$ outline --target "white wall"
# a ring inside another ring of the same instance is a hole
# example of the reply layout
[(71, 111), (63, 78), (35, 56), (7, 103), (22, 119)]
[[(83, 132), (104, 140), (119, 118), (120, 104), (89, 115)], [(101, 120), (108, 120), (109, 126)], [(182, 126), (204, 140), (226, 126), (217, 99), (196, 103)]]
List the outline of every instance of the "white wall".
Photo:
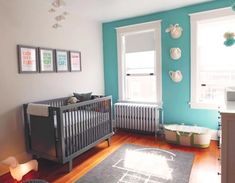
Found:
[[(22, 104), (28, 102), (67, 96), (71, 95), (73, 91), (83, 92), (87, 92), (91, 91), (96, 94), (103, 94), (104, 88), (102, 50), (102, 40), (101, 24), (90, 20), (81, 18), (78, 13), (71, 12), (67, 20), (63, 24), (63, 28), (55, 30), (51, 27), (54, 21), (51, 14), (47, 13), (50, 6), (50, 1), (28, 0), (1, 0), (0, 3), (0, 161), (11, 155), (18, 157), (20, 161), (24, 161), (30, 157), (26, 154), (25, 149), (23, 123), (21, 117)], [(29, 74), (18, 74), (17, 58), (16, 45), (18, 44), (55, 48), (81, 51), (82, 55), (82, 72), (72, 73)], [(6, 167), (0, 165), (0, 175), (6, 171)]]

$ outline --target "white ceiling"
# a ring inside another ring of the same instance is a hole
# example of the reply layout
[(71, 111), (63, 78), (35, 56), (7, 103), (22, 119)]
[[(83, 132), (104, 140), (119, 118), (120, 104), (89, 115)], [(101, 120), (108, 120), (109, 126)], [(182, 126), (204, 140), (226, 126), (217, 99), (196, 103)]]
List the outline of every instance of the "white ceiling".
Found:
[[(181, 7), (209, 1), (214, 1), (212, 0), (65, 0), (66, 6), (61, 9), (62, 11), (66, 10), (70, 13), (69, 17), (72, 17), (76, 19), (82, 18), (89, 19), (101, 22), (105, 22), (138, 16), (144, 15), (157, 12), (173, 9)], [(34, 16), (42, 14), (48, 14), (48, 10), (52, 7), (51, 5), (54, 0), (0, 0), (0, 9), (6, 10), (8, 12), (21, 12), (26, 14), (30, 16)]]
[(210, 1), (212, 0), (64, 0), (68, 9), (74, 13), (76, 12), (81, 16), (103, 22), (111, 21), (121, 19), (138, 16), (172, 9), (204, 2)]

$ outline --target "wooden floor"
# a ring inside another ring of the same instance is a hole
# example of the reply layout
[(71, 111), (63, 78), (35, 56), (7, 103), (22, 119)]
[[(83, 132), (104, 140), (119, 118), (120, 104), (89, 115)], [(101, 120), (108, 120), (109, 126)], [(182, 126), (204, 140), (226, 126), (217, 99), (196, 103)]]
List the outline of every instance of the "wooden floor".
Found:
[(213, 141), (212, 142), (209, 148), (204, 149), (184, 147), (180, 146), (172, 145), (167, 144), (164, 140), (159, 139), (155, 139), (154, 135), (146, 135), (136, 134), (124, 132), (117, 132), (112, 138), (112, 142), (110, 147), (107, 146), (107, 142), (104, 142), (93, 148), (80, 156), (74, 160), (74, 164), (72, 172), (68, 173), (67, 174), (68, 164), (62, 166), (52, 162), (44, 160), (39, 160), (39, 177), (49, 182), (58, 183), (69, 183), (74, 182), (98, 164), (108, 156), (122, 145), (127, 143), (155, 147), (168, 150), (172, 149), (177, 150), (184, 152), (191, 152), (195, 153), (195, 157), (192, 170), (190, 179), (190, 183), (220, 183), (220, 176), (216, 174), (219, 170), (219, 166), (220, 162), (217, 160), (219, 155), (219, 151), (217, 147), (217, 142)]
[(137, 144), (165, 149), (172, 149), (181, 151), (186, 152), (191, 152), (195, 153), (195, 157), (192, 170), (190, 179), (190, 183), (220, 183), (220, 176), (216, 175), (219, 169), (219, 163), (218, 159), (219, 153), (216, 142), (212, 141), (210, 148), (204, 149), (192, 148), (173, 145), (169, 145), (164, 141), (159, 139), (155, 139), (154, 135), (143, 135), (124, 132), (119, 132), (113, 136), (111, 146), (107, 148), (107, 143), (105, 142), (100, 144), (94, 148), (85, 153), (74, 160), (74, 167), (72, 172), (66, 173), (68, 165), (63, 166), (48, 162), (49, 161), (42, 161), (40, 168), (40, 177), (50, 182), (61, 183), (68, 183), (73, 182), (77, 180), (82, 176), (107, 157), (111, 153), (117, 149), (122, 145), (128, 143)]

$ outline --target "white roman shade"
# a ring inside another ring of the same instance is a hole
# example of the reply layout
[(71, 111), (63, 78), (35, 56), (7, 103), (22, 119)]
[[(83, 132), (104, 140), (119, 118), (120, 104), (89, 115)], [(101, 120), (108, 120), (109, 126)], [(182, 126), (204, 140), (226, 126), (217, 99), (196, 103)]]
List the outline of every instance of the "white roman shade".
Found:
[(155, 36), (153, 31), (149, 32), (144, 32), (127, 35), (125, 37), (125, 44), (126, 48), (125, 52), (128, 53), (138, 52), (151, 51), (155, 50)]

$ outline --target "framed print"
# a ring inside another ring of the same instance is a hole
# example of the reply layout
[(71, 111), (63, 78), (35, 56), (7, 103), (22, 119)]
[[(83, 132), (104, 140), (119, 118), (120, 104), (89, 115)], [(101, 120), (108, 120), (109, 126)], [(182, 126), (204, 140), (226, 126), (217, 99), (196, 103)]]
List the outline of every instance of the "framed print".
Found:
[(55, 70), (54, 54), (54, 50), (53, 49), (45, 48), (39, 48), (39, 72), (54, 72)]
[(37, 48), (35, 47), (29, 46), (17, 45), (18, 59), (19, 74), (20, 73), (34, 73), (38, 72), (37, 53)]
[(62, 50), (56, 50), (56, 71), (59, 72), (68, 72), (69, 70), (69, 66), (68, 57), (69, 59), (68, 55), (68, 51)]
[(71, 72), (81, 71), (81, 52), (77, 51), (70, 51), (70, 68)]

